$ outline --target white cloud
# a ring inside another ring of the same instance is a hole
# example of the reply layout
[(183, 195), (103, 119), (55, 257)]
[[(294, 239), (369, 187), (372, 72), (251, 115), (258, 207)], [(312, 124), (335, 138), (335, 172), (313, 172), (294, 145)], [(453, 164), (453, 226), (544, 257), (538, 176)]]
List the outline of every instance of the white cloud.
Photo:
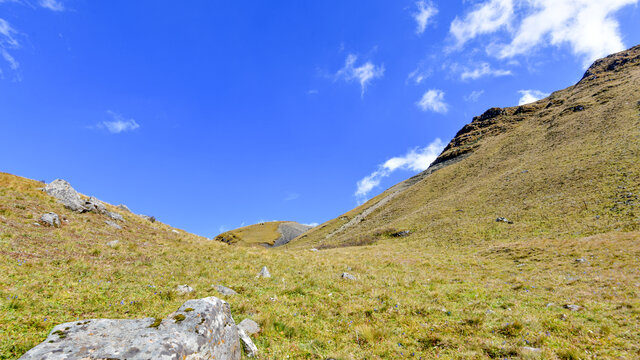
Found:
[(456, 17), (450, 27), (450, 33), (456, 38), (458, 46), (462, 46), (468, 41), (479, 35), (491, 33), (503, 28), (507, 28), (512, 20), (514, 12), (512, 0), (491, 0), (484, 3), (476, 5), (473, 11), (469, 12), (463, 19)]
[(427, 91), (417, 103), (417, 106), (424, 111), (433, 111), (439, 113), (444, 113), (448, 112), (448, 104), (444, 101), (444, 97), (445, 93), (440, 90), (432, 89)]
[(357, 182), (357, 188), (355, 195), (359, 203), (363, 203), (370, 192), (379, 185), (383, 178), (387, 177), (397, 170), (405, 170), (417, 172), (426, 170), (442, 151), (444, 147), (444, 143), (439, 139), (435, 139), (434, 141), (424, 148), (417, 148), (411, 149), (405, 156), (391, 158), (381, 165), (379, 165), (377, 170)]
[(320, 224), (316, 222), (311, 223), (303, 224), (304, 225), (310, 226), (312, 227), (316, 227)]
[(53, 11), (64, 11), (64, 6), (61, 1), (53, 0), (40, 0), (39, 3), (40, 7), (46, 8)]
[(461, 77), (462, 80), (466, 80), (470, 79), (475, 80), (485, 76), (492, 76), (496, 77), (512, 75), (512, 73), (510, 70), (492, 69), (489, 63), (484, 62), (478, 67), (472, 70), (468, 69), (462, 72)]
[(421, 65), (408, 75), (408, 80), (412, 81), (416, 84), (420, 84), (425, 80), (431, 75), (432, 71), (431, 69), (425, 68)]
[(101, 128), (105, 128), (111, 133), (116, 134), (120, 133), (134, 130), (140, 127), (138, 123), (133, 119), (126, 119), (121, 115), (112, 111), (106, 111), (113, 119), (112, 121), (104, 121), (97, 126)]
[(595, 59), (625, 49), (619, 30), (619, 24), (614, 15), (621, 9), (630, 5), (637, 4), (639, 0), (490, 0), (478, 5), (462, 19), (457, 18), (451, 23), (450, 32), (456, 39), (459, 46), (480, 35), (494, 33), (504, 30), (508, 38), (507, 43), (497, 38), (492, 38), (486, 48), (488, 53), (502, 59), (529, 54), (536, 48), (550, 45), (559, 47), (566, 45), (570, 47), (573, 54), (582, 58), (585, 68)]
[(517, 92), (521, 94), (521, 97), (519, 101), (519, 106), (522, 105), (529, 104), (544, 98), (550, 95), (549, 93), (545, 93), (538, 90), (521, 90)]
[(418, 7), (418, 12), (412, 14), (417, 24), (416, 33), (419, 34), (425, 33), (424, 32), (429, 23), (429, 20), (438, 13), (437, 8), (429, 1), (425, 0), (421, 0), (416, 3), (417, 9)]
[(383, 77), (385, 69), (384, 65), (376, 66), (370, 62), (367, 62), (359, 66), (354, 66), (357, 60), (357, 56), (353, 54), (349, 54), (345, 61), (345, 66), (336, 73), (336, 80), (341, 78), (347, 81), (358, 81), (361, 86), (361, 96), (363, 96), (369, 83), (374, 79)]
[(315, 89), (310, 89), (312, 90), (308, 90), (307, 93), (309, 95), (315, 95), (319, 94), (319, 91)]
[(477, 91), (472, 91), (469, 95), (464, 97), (464, 100), (470, 102), (477, 102), (480, 97), (484, 94), (484, 90), (475, 90)]
[(15, 71), (19, 68), (19, 64), (7, 49), (14, 49), (20, 47), (20, 44), (16, 38), (17, 32), (11, 26), (8, 22), (0, 18), (0, 53), (2, 57), (8, 64), (11, 69)]

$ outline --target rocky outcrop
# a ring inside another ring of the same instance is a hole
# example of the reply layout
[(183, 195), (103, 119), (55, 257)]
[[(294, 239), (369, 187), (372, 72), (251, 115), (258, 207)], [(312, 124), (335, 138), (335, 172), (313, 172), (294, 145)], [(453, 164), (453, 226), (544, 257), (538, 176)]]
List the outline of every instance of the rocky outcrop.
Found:
[(40, 222), (48, 226), (59, 227), (60, 225), (60, 220), (58, 215), (54, 213), (50, 212), (50, 213), (45, 214), (40, 218)]
[(281, 235), (279, 239), (276, 240), (272, 246), (266, 246), (269, 247), (277, 247), (288, 244), (292, 240), (301, 235), (305, 232), (312, 228), (312, 226), (302, 224), (295, 222), (286, 222), (278, 225), (278, 231)]
[(260, 278), (270, 278), (271, 276), (271, 275), (267, 267), (265, 266), (263, 266), (261, 270), (257, 276), (255, 277)]
[(124, 359), (131, 360), (154, 359), (162, 360), (185, 359), (195, 360), (214, 359), (241, 359), (239, 332), (232, 317), (228, 303), (213, 297), (203, 299), (187, 301), (175, 312), (163, 319), (116, 320), (104, 319), (83, 320), (62, 324), (55, 327), (44, 342), (29, 351), (19, 359), (24, 360), (95, 359)]
[(87, 211), (81, 198), (78, 192), (73, 189), (69, 183), (61, 179), (57, 179), (52, 182), (46, 185), (43, 191), (52, 196), (56, 198), (62, 204), (67, 208), (73, 211), (81, 213)]

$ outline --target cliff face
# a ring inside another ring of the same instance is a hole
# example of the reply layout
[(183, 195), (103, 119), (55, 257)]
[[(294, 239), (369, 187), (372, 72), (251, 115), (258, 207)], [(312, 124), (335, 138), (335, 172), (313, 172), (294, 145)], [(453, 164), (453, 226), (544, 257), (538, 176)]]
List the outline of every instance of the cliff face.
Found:
[[(559, 226), (564, 221), (572, 219), (574, 232), (596, 233), (616, 228), (631, 228), (639, 226), (632, 205), (619, 204), (621, 191), (633, 197), (637, 191), (626, 191), (631, 187), (636, 188), (640, 181), (640, 45), (596, 61), (577, 84), (555, 92), (546, 98), (526, 105), (503, 108), (492, 108), (475, 117), (458, 132), (427, 170), (390, 188), (365, 204), (311, 230), (290, 244), (326, 245), (371, 243), (384, 240), (384, 236), (370, 236), (390, 227), (399, 230), (411, 229), (414, 239), (428, 237), (451, 238), (454, 232), (458, 239), (466, 239), (487, 231), (491, 232), (494, 226), (487, 219), (502, 217), (521, 217), (521, 227), (516, 225), (520, 237), (536, 234), (566, 234), (571, 226)], [(609, 220), (592, 223), (586, 220), (595, 217), (611, 216)], [(454, 219), (464, 222), (465, 226), (454, 225)], [(368, 242), (353, 239), (368, 238)]]

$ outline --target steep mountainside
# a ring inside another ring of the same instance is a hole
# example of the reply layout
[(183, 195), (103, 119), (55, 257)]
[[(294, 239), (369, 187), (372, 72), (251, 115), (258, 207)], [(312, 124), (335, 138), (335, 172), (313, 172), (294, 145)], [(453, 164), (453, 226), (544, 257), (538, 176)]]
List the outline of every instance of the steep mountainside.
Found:
[(247, 226), (225, 232), (215, 237), (214, 240), (223, 242), (231, 245), (250, 246), (277, 247), (287, 244), (293, 239), (311, 229), (311, 226), (300, 224), (296, 222), (286, 221), (275, 221), (273, 222), (265, 222)]
[[(409, 239), (467, 242), (514, 238), (581, 236), (615, 230), (631, 230), (639, 228), (640, 153), (640, 45), (631, 49), (596, 61), (577, 84), (534, 103), (516, 107), (489, 109), (460, 130), (429, 169), (393, 187), (361, 206), (304, 234), (289, 245), (330, 247), (367, 244), (396, 238), (388, 235), (405, 230), (410, 231)], [(495, 222), (501, 216), (514, 223)]]

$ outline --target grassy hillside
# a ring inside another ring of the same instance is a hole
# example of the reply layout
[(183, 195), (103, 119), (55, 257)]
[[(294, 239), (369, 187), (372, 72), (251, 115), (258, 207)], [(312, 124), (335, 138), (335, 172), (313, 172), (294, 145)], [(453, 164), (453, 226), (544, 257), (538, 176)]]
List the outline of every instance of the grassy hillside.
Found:
[[(281, 231), (283, 225), (289, 225), (292, 227), (306, 227), (295, 222), (285, 221), (274, 221), (270, 222), (265, 222), (243, 227), (220, 234), (213, 239), (216, 241), (220, 241), (230, 245), (249, 246), (255, 247), (256, 246), (272, 246), (277, 245), (276, 243), (283, 235)], [(296, 232), (290, 238), (297, 236), (301, 232)]]
[[(212, 241), (109, 207), (126, 218), (121, 231), (104, 224), (105, 217), (95, 213), (73, 213), (39, 190), (43, 183), (0, 173), (0, 359), (15, 359), (43, 340), (55, 324), (81, 319), (163, 317), (190, 298), (217, 296), (229, 301), (236, 322), (251, 316), (264, 330), (254, 339), (263, 359), (394, 359), (398, 358), (493, 359), (513, 358), (574, 359), (630, 359), (640, 357), (640, 237), (637, 205), (640, 138), (639, 63), (628, 62), (530, 106), (518, 113), (517, 107), (476, 124), (451, 146), (458, 154), (445, 160), (459, 161), (398, 185), (366, 204), (299, 237), (294, 244), (276, 249), (230, 246), (220, 241)], [(67, 220), (59, 229), (33, 225), (40, 215), (51, 210)], [(228, 286), (240, 294), (224, 298), (214, 290), (216, 284)], [(191, 285), (196, 292), (179, 296), (174, 290), (179, 283)], [(266, 280), (255, 276), (265, 264), (274, 277)], [(344, 271), (356, 276), (355, 282), (339, 277)], [(400, 230), (412, 230), (408, 237), (393, 236)], [(497, 216), (507, 217), (513, 224), (495, 222)], [(112, 240), (120, 240), (115, 248), (105, 245)], [(311, 246), (322, 246), (321, 252), (308, 251)], [(579, 305), (579, 311), (572, 311), (564, 305)], [(375, 204), (381, 205), (358, 218)], [(612, 62), (601, 64), (607, 70)], [(579, 104), (584, 110), (572, 111)]]
[[(390, 189), (362, 206), (316, 228), (289, 244), (294, 247), (324, 246), (329, 247), (377, 242), (394, 242), (398, 239), (385, 235), (400, 230), (412, 230), (409, 240), (421, 241), (425, 238), (442, 243), (477, 243), (483, 241), (506, 241), (536, 237), (581, 237), (613, 230), (637, 230), (640, 224), (639, 196), (640, 192), (640, 46), (597, 62), (575, 86), (553, 93), (550, 97), (525, 106), (490, 110), (462, 129), (438, 158), (432, 169)], [(511, 225), (496, 222), (497, 217), (505, 217), (515, 223)]]

